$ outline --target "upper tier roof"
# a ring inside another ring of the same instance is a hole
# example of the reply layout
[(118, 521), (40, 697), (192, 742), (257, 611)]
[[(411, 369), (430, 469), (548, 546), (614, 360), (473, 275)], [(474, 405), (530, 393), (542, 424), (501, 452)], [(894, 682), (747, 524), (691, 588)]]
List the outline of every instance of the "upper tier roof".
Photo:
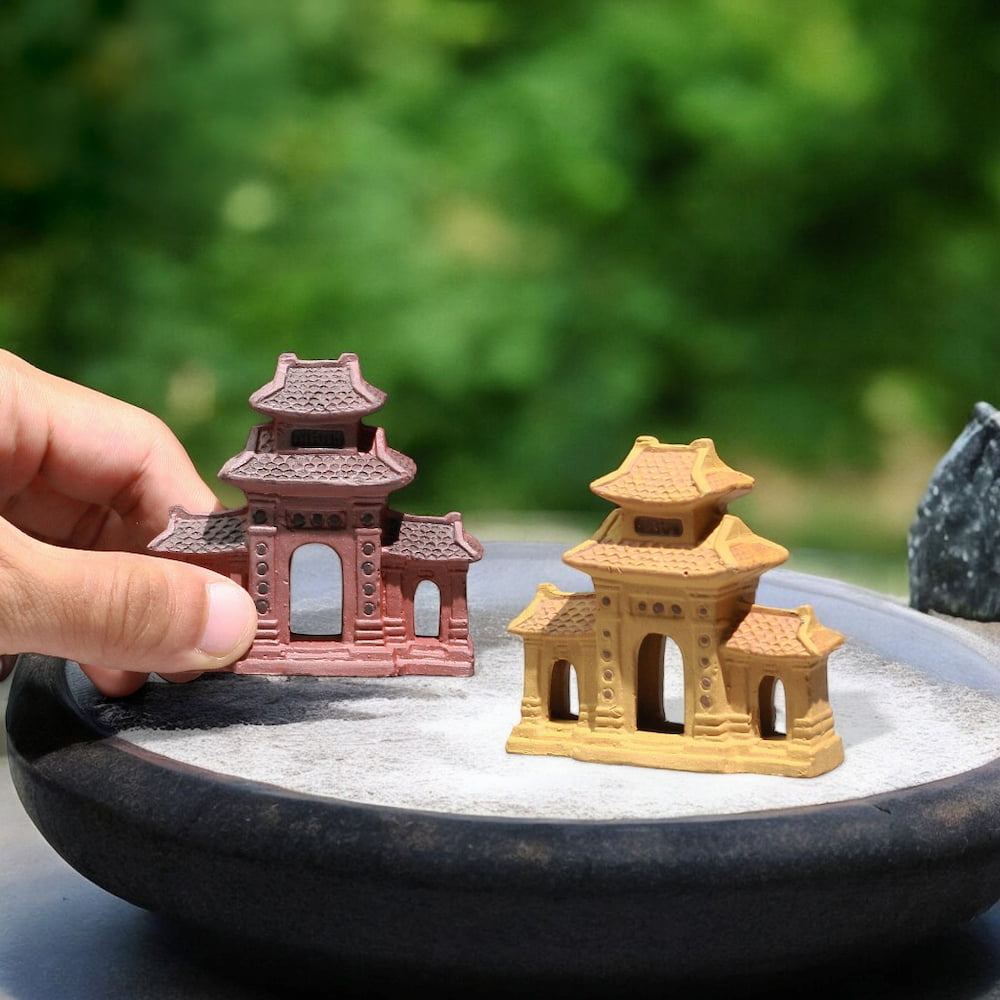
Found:
[(412, 459), (387, 445), (383, 428), (375, 428), (370, 451), (299, 449), (281, 452), (261, 450), (258, 446), (262, 427), (252, 429), (246, 449), (227, 462), (220, 471), (219, 478), (246, 491), (277, 490), (293, 495), (322, 494), (344, 494), (369, 488), (383, 494), (402, 487), (412, 481), (416, 473), (416, 464)]
[(252, 491), (253, 486), (290, 489), (298, 486), (294, 493), (302, 493), (305, 488), (312, 486), (317, 493), (374, 488), (382, 492), (386, 489), (395, 489), (413, 480), (415, 465), (398, 452), (394, 454), (395, 462), (387, 456), (354, 452), (332, 453), (296, 453), (242, 454), (227, 464), (219, 474), (222, 480)]
[(728, 467), (717, 455), (713, 441), (707, 438), (694, 440), (690, 445), (662, 444), (653, 436), (639, 436), (630, 452), (618, 469), (594, 481), (590, 486), (594, 493), (618, 505), (656, 509), (690, 506), (706, 501), (730, 500), (750, 492), (754, 484), (754, 478)]
[(294, 418), (298, 421), (328, 422), (333, 418), (359, 418), (381, 408), (387, 395), (366, 381), (361, 374), (358, 357), (352, 353), (343, 353), (338, 360), (301, 360), (293, 353), (280, 354), (273, 379), (250, 396), (250, 405), (259, 412), (278, 417)]
[(648, 542), (622, 539), (617, 531), (620, 512), (615, 512), (594, 537), (567, 551), (562, 558), (564, 562), (591, 575), (623, 578), (629, 575), (658, 578), (664, 586), (672, 580), (687, 585), (695, 579), (706, 580), (744, 574), (759, 574), (787, 560), (788, 552), (784, 547), (754, 534), (740, 519), (730, 515), (723, 515), (719, 523), (702, 542), (694, 546), (670, 546), (658, 541)]

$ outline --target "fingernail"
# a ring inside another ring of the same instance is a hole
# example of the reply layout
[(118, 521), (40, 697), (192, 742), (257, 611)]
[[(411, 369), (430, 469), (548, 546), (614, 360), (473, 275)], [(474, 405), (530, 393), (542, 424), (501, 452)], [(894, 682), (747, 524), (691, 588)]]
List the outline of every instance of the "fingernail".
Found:
[(206, 625), (198, 645), (198, 651), (211, 657), (218, 658), (234, 657), (241, 653), (252, 635), (251, 617), (252, 607), (249, 597), (244, 590), (234, 583), (217, 582), (206, 585), (209, 609)]

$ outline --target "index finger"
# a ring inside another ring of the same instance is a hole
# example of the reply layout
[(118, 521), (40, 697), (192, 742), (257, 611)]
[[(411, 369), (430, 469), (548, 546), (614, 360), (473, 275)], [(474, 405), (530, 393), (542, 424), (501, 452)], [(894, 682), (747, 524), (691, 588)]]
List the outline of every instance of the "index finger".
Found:
[(145, 410), (40, 370), (7, 351), (0, 351), (0, 467), (5, 471), (0, 486), (0, 498), (4, 502), (40, 479), (58, 493), (82, 502), (110, 507), (132, 526), (137, 538), (147, 541), (165, 526), (169, 506), (178, 503), (192, 510), (212, 510), (219, 507), (216, 497), (201, 478), (181, 444), (163, 422)]

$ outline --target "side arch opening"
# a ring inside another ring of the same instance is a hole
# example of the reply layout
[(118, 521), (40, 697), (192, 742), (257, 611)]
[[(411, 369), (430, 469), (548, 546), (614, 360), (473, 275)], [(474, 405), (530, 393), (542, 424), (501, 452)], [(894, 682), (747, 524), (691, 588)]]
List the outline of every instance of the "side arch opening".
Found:
[(418, 584), (414, 593), (413, 604), (414, 636), (419, 637), (441, 638), (441, 592), (437, 584), (430, 580), (425, 579)]
[(761, 681), (758, 698), (758, 706), (760, 733), (762, 739), (780, 740), (787, 738), (787, 716), (785, 690), (781, 680), (773, 676), (766, 676)]
[(548, 712), (550, 721), (576, 721), (579, 717), (579, 689), (576, 671), (572, 663), (564, 659), (560, 659), (553, 662), (549, 686)]

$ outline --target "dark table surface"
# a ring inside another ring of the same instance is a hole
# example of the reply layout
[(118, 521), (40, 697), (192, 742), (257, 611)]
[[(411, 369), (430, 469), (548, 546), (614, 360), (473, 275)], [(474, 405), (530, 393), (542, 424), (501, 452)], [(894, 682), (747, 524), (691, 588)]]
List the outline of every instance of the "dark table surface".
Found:
[[(12, 784), (4, 752), (0, 776), (0, 998), (15, 1000), (91, 1000), (157, 1000), (210, 997), (216, 1000), (289, 996), (280, 967), (269, 971), (253, 961), (231, 963), (193, 933), (111, 895), (83, 878), (54, 852), (24, 813)], [(786, 995), (794, 983), (802, 987), (801, 996), (912, 998), (963, 998), (1000, 997), (1000, 903), (981, 916), (942, 935), (901, 950), (871, 956), (837, 966), (798, 971), (774, 981), (754, 981), (751, 969), (736, 993), (740, 996)], [(375, 995), (358, 983), (342, 984), (329, 996)], [(693, 990), (688, 996), (724, 995), (730, 991), (726, 983)], [(400, 984), (398, 995), (407, 996), (415, 984)], [(9, 684), (0, 688), (0, 706), (5, 706)], [(443, 982), (443, 995), (460, 995)], [(566, 992), (584, 996), (578, 986)], [(652, 985), (648, 995), (663, 995)], [(336, 970), (331, 970), (331, 983), (337, 982)], [(555, 995), (548, 983), (545, 996)]]
[[(233, 1000), (295, 995), (348, 997), (357, 996), (410, 996), (420, 983), (385, 984), (345, 979), (345, 970), (332, 969), (323, 989), (310, 982), (300, 990), (293, 989), (295, 971), (266, 955), (252, 954), (226, 938), (224, 927), (213, 940), (115, 897), (87, 880), (60, 858), (35, 827), (20, 804), (8, 768), (5, 731), (0, 726), (0, 1000), (165, 1000), (182, 997)], [(793, 970), (770, 979), (755, 977), (752, 967), (735, 983), (665, 984), (629, 985), (632, 996), (732, 997), (795, 997), (811, 1000), (822, 997), (957, 1000), (1000, 996), (1000, 902), (977, 918), (902, 949), (880, 950), (876, 941), (868, 954), (835, 965)], [(429, 982), (438, 997), (501, 995), (508, 997), (609, 996), (608, 983), (590, 989), (582, 983), (480, 983), (471, 991), (467, 983)], [(5, 712), (10, 682), (0, 684), (0, 712)], [(571, 933), (566, 927), (553, 929), (553, 933)], [(776, 933), (795, 933), (787, 926)]]
[[(250, 984), (211, 966), (184, 935), (154, 915), (113, 896), (83, 878), (54, 852), (24, 812), (13, 786), (7, 764), (5, 737), (0, 733), (4, 749), (0, 769), (0, 997), (4, 1000), (117, 1000), (157, 1000), (161, 998), (210, 998), (239, 1000), (281, 995), (267, 986)], [(9, 684), (0, 687), (0, 704), (5, 710)]]

